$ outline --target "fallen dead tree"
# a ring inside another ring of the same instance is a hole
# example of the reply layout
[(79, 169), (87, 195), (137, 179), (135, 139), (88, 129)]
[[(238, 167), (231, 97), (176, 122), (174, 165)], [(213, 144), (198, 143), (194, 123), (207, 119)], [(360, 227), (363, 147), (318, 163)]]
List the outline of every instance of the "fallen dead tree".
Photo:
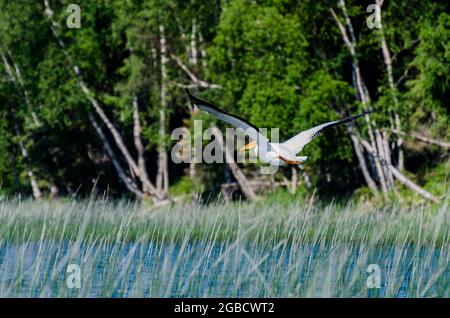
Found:
[(408, 136), (417, 140), (425, 143), (435, 145), (444, 148), (445, 150), (449, 150), (450, 148), (450, 143), (448, 142), (443, 141), (430, 138), (422, 135), (418, 133), (414, 132), (404, 133), (406, 132), (396, 130), (392, 130), (394, 133), (403, 136)]
[(394, 167), (393, 165), (388, 162), (383, 158), (378, 156), (368, 142), (362, 139), (357, 138), (359, 142), (360, 142), (367, 152), (374, 156), (377, 156), (380, 161), (388, 168), (396, 179), (410, 189), (416, 193), (429, 200), (435, 203), (439, 202), (438, 198), (421, 187), (408, 178)]

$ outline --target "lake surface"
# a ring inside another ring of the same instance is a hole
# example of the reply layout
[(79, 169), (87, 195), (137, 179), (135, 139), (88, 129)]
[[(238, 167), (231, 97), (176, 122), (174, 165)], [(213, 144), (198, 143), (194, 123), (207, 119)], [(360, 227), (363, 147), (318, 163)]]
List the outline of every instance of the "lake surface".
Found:
[[(19, 244), (3, 242), (0, 246), (0, 297), (271, 297), (330, 297), (449, 297), (450, 288), (449, 251), (443, 248), (416, 248), (412, 245), (406, 246), (393, 246), (381, 249), (375, 247), (338, 245), (292, 246), (286, 243), (270, 244), (264, 246), (242, 245), (238, 242), (218, 244), (198, 243), (113, 243), (103, 242), (91, 243), (59, 241), (44, 241), (40, 243)], [(80, 277), (80, 288), (76, 287), (77, 277)]]

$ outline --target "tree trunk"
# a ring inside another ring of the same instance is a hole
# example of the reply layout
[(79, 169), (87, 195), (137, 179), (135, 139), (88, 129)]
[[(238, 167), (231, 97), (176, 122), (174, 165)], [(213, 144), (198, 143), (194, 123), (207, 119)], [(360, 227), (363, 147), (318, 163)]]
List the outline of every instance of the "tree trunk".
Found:
[[(19, 87), (20, 86), (24, 95), (25, 101), (27, 105), (31, 108), (31, 104), (29, 98), (28, 93), (23, 84), (19, 68), (13, 63), (15, 68), (15, 73), (14, 73), (2, 47), (0, 47), (0, 51), (1, 57), (7, 73), (11, 80), (20, 92)], [(16, 133), (19, 140), (19, 147), (23, 158), (26, 163), (27, 167), (27, 173), (30, 183), (32, 189), (33, 197), (39, 200), (42, 198), (42, 192), (39, 187), (29, 162), (28, 162), (28, 153), (21, 139), (21, 135), (18, 127), (16, 123), (15, 127)]]
[[(359, 61), (356, 52), (356, 39), (352, 23), (346, 9), (345, 0), (338, 0), (338, 5), (341, 9), (345, 19), (346, 28), (341, 22), (332, 8), (330, 10), (334, 19), (337, 24), (342, 36), (344, 42), (348, 49), (353, 61), (352, 64), (354, 85), (358, 93), (359, 98), (366, 109), (369, 106), (371, 101), (368, 91), (363, 79), (359, 65)], [(375, 156), (373, 158), (378, 179), (385, 198), (387, 198), (387, 188), (385, 174), (383, 168), (378, 159), (379, 156)], [(372, 123), (369, 115), (365, 116), (368, 129), (368, 133), (371, 146), (376, 151), (374, 152), (378, 155), (378, 149), (374, 132), (372, 128)], [(360, 164), (361, 168), (367, 164)], [(347, 33), (346, 26), (349, 32)], [(365, 176), (366, 181), (368, 180)], [(373, 187), (368, 184), (371, 188)]]
[(348, 129), (358, 161), (365, 181), (368, 186), (372, 191), (376, 193), (378, 190), (377, 186), (373, 179), (371, 178), (366, 162), (364, 158), (363, 152), (361, 148), (357, 138), (356, 137), (352, 132), (350, 126)]
[[(394, 104), (394, 109), (393, 113), (394, 119), (394, 123), (397, 130), (401, 130), (401, 123), (400, 118), (398, 114), (399, 110), (399, 105), (394, 82), (393, 73), (392, 60), (388, 45), (387, 44), (384, 32), (384, 30), (381, 18), (381, 7), (384, 1), (380, 0), (375, 0), (380, 9), (379, 29), (380, 35), (380, 41), (383, 58), (387, 73), (390, 90)], [(404, 167), (404, 156), (402, 147), (403, 145), (403, 139), (399, 135), (397, 139), (398, 157), (398, 168), (401, 172)]]
[[(150, 191), (154, 200), (162, 200), (167, 199), (165, 195), (158, 192), (150, 180), (144, 177), (135, 161), (132, 157), (122, 137), (117, 129), (109, 119), (98, 102), (95, 97), (93, 97), (89, 89), (85, 83), (84, 79), (78, 66), (73, 60), (66, 48), (65, 44), (61, 37), (58, 34), (55, 27), (57, 24), (53, 18), (53, 12), (50, 7), (48, 0), (44, 0), (45, 8), (45, 12), (50, 22), (50, 28), (52, 32), (73, 70), (77, 78), (77, 82), (81, 90), (90, 102), (92, 106), (99, 116), (110, 132), (118, 148), (121, 152), (130, 168), (131, 172), (135, 174), (140, 180)], [(98, 130), (96, 130), (97, 134)]]
[(178, 65), (188, 76), (193, 83), (194, 84), (188, 85), (181, 85), (184, 87), (196, 87), (211, 88), (215, 89), (222, 88), (220, 85), (212, 83), (207, 82), (199, 78), (182, 62), (180, 58), (173, 54), (171, 54), (171, 57)]
[(195, 19), (193, 19), (192, 24), (191, 38), (190, 49), (190, 58), (189, 58), (191, 66), (192, 65), (197, 65), (197, 59), (198, 53), (197, 49), (196, 28), (196, 23)]
[(389, 167), (391, 170), (394, 176), (402, 183), (413, 191), (417, 193), (427, 199), (435, 203), (439, 203), (439, 199), (419, 186), (399, 172), (396, 168), (391, 165)]
[[(16, 87), (19, 92), (20, 90), (23, 94), (24, 100), (30, 111), (32, 120), (36, 126), (40, 126), (41, 123), (33, 109), (33, 107), (28, 91), (25, 86), (21, 73), (20, 68), (14, 61), (11, 52), (7, 49), (7, 58), (2, 48), (0, 46), (0, 53), (6, 70), (8, 75)], [(49, 176), (50, 178), (50, 195), (52, 199), (57, 198), (59, 194), (59, 190), (58, 186), (54, 183), (54, 179), (50, 172)], [(32, 170), (31, 169), (27, 172), (30, 177), (34, 195), (38, 195), (41, 196), (42, 194), (34, 178)], [(48, 149), (51, 157), (56, 164), (56, 162), (50, 147)], [(11, 66), (9, 61), (11, 61), (12, 67)], [(46, 137), (41, 137), (44, 139)]]
[(312, 184), (308, 173), (304, 170), (302, 170), (302, 175), (306, 186), (309, 190), (312, 186)]
[(167, 82), (168, 78), (167, 73), (167, 64), (168, 60), (167, 55), (167, 47), (164, 26), (159, 24), (160, 38), (160, 52), (161, 74), (161, 82), (160, 93), (161, 105), (159, 113), (160, 120), (159, 127), (160, 143), (158, 149), (158, 164), (157, 181), (156, 183), (158, 191), (167, 194), (169, 189), (168, 162), (168, 158), (166, 146), (166, 120), (167, 98)]
[(296, 193), (297, 189), (298, 179), (297, 168), (294, 166), (292, 166), (291, 169), (292, 174), (291, 179), (291, 191), (294, 195)]
[(216, 139), (222, 151), (225, 155), (226, 161), (232, 173), (239, 185), (242, 191), (245, 196), (249, 201), (253, 201), (256, 199), (256, 195), (242, 171), (234, 160), (234, 156), (227, 148), (224, 144), (222, 132), (216, 127), (213, 127), (212, 132)]
[[(391, 154), (389, 144), (389, 136), (387, 132), (382, 130), (381, 135), (381, 139), (383, 143), (384, 149), (384, 157), (387, 162), (388, 166), (392, 165)], [(392, 173), (389, 168), (388, 170), (387, 168), (387, 174), (386, 174), (390, 188), (391, 189), (395, 188), (394, 187), (394, 181)]]
[(118, 159), (111, 146), (107, 138), (104, 134), (100, 126), (96, 120), (94, 115), (90, 112), (88, 115), (91, 123), (101, 140), (104, 148), (115, 168), (120, 180), (123, 182), (128, 190), (133, 193), (140, 199), (144, 198), (144, 193), (140, 191), (137, 185), (129, 178), (120, 164)]
[(385, 199), (386, 201), (388, 198), (388, 194), (387, 196), (388, 190), (386, 182), (386, 181), (381, 163), (379, 159), (380, 158), (377, 147), (375, 147), (372, 145), (370, 145), (370, 149), (372, 150), (367, 152), (372, 155), (375, 162), (378, 179), (380, 183), (382, 192)]
[[(134, 142), (138, 155), (138, 165), (139, 169), (142, 173), (145, 179), (149, 180), (146, 166), (144, 146), (143, 145), (141, 136), (142, 130), (141, 125), (139, 108), (138, 101), (137, 97), (133, 97), (133, 108), (134, 126), (133, 130)], [(143, 184), (143, 192), (150, 195), (151, 191), (146, 184)]]
[[(419, 186), (411, 180), (409, 179), (400, 172), (393, 166), (392, 165), (388, 165), (388, 166), (392, 173), (395, 178), (413, 191), (427, 199), (431, 201), (436, 203), (439, 202), (439, 199)], [(378, 155), (374, 152), (374, 150), (368, 142), (364, 140), (360, 140), (360, 143), (365, 147), (368, 152), (373, 154), (374, 156)], [(384, 159), (380, 158), (379, 158), (381, 162)]]
[(17, 124), (15, 126), (16, 134), (19, 140), (19, 145), (21, 152), (23, 158), (26, 163), (27, 169), (27, 174), (30, 181), (30, 184), (32, 189), (33, 197), (38, 200), (42, 199), (42, 192), (40, 189), (35, 177), (32, 169), (29, 162), (28, 153), (26, 148), (21, 138), (21, 135), (18, 127)]
[(385, 181), (387, 190), (390, 190), (391, 188), (390, 180), (389, 176), (390, 172), (389, 169), (386, 164), (387, 160), (387, 155), (385, 152), (385, 144), (381, 134), (379, 130), (377, 129), (376, 128), (375, 132), (377, 148), (377, 152), (380, 157), (384, 159), (380, 164), (382, 168), (383, 173), (383, 177)]
[[(434, 145), (436, 145), (445, 149), (446, 150), (450, 149), (450, 143), (448, 142), (443, 141), (430, 138), (414, 132), (409, 132), (409, 136), (413, 138), (422, 142)], [(393, 132), (399, 135), (408, 136), (406, 133), (398, 130), (393, 130)]]
[(199, 34), (200, 50), (200, 54), (202, 63), (203, 71), (206, 71), (207, 69), (207, 54), (205, 48), (203, 36), (199, 29)]
[[(400, 137), (402, 136), (398, 136), (397, 140), (398, 156), (398, 168), (401, 172), (404, 168), (404, 161), (403, 142), (403, 138)], [(399, 115), (396, 113), (394, 114), (395, 118), (396, 127), (400, 132), (401, 128), (401, 124)]]

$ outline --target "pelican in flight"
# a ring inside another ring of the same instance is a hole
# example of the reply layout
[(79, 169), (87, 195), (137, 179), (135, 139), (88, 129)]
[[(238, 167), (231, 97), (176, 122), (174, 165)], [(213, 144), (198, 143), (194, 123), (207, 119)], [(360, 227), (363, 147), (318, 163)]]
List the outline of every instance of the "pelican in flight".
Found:
[(297, 156), (298, 153), (311, 141), (316, 137), (322, 134), (324, 130), (332, 127), (351, 122), (356, 119), (366, 115), (373, 111), (368, 111), (360, 114), (342, 119), (321, 124), (307, 130), (303, 131), (282, 143), (278, 143), (270, 142), (264, 135), (260, 133), (258, 128), (249, 122), (237, 116), (226, 113), (207, 101), (202, 100), (192, 95), (186, 87), (185, 90), (192, 104), (204, 111), (227, 123), (244, 130), (245, 134), (249, 136), (251, 142), (242, 147), (239, 151), (254, 149), (260, 160), (274, 166), (297, 165), (301, 167), (303, 162), (307, 160), (307, 156)]

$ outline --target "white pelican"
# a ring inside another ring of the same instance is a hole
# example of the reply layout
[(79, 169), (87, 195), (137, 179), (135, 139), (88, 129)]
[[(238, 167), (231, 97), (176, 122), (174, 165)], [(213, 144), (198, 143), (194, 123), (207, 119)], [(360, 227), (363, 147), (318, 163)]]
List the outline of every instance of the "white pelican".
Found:
[(192, 95), (186, 87), (185, 90), (192, 104), (218, 118), (236, 127), (242, 128), (252, 141), (240, 149), (240, 151), (249, 150), (254, 147), (260, 160), (275, 166), (294, 165), (301, 165), (307, 158), (307, 156), (296, 156), (303, 148), (307, 144), (314, 138), (322, 134), (323, 130), (342, 124), (346, 124), (373, 111), (370, 111), (336, 121), (327, 122), (309, 129), (301, 132), (293, 137), (282, 143), (272, 143), (263, 135), (259, 131), (259, 129), (246, 120), (234, 115), (229, 114), (219, 109), (209, 102), (202, 100)]

